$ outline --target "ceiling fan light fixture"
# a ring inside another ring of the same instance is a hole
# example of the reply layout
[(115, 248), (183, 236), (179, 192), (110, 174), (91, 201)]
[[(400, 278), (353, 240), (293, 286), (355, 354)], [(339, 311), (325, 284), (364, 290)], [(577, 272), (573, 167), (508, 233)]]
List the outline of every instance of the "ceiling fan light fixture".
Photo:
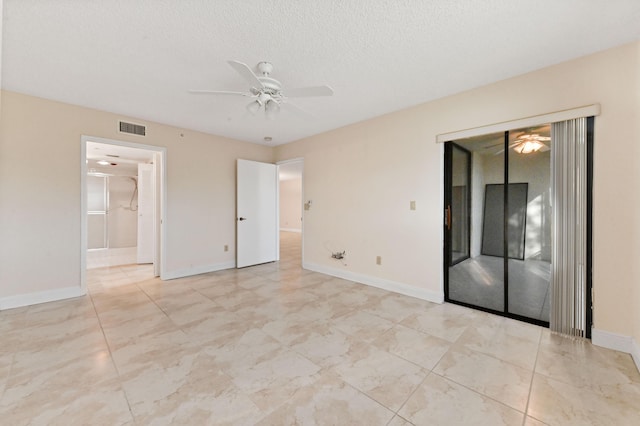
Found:
[(261, 92), (256, 100), (260, 106), (262, 106), (266, 104), (273, 99), (272, 98), (268, 93), (263, 92), (262, 93)]
[(265, 107), (265, 114), (268, 119), (273, 119), (278, 113), (280, 109), (280, 108), (279, 104), (275, 101), (274, 100), (270, 100), (266, 102)]
[(540, 142), (536, 140), (528, 140), (522, 142), (514, 147), (513, 149), (517, 152), (521, 154), (527, 154), (539, 151), (539, 150), (545, 146), (545, 145)]
[(250, 113), (255, 115), (260, 109), (262, 105), (258, 100), (254, 100), (256, 101), (253, 101), (246, 106), (246, 108)]

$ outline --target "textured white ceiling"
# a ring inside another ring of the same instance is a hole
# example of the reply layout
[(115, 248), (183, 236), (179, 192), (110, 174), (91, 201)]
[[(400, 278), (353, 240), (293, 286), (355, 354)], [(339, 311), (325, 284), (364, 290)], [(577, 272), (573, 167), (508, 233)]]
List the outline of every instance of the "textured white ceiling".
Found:
[[(311, 0), (4, 0), (2, 85), (5, 89), (261, 144), (265, 136), (272, 136), (274, 146), (527, 72), (604, 49), (640, 39), (640, 0)], [(306, 120), (283, 110), (276, 121), (246, 114), (247, 98), (202, 96), (187, 93), (187, 89), (247, 90), (246, 82), (225, 62), (231, 58), (254, 66), (260, 61), (271, 61), (275, 67), (272, 75), (288, 87), (328, 84), (336, 91), (334, 97), (299, 99), (295, 103), (316, 116)]]

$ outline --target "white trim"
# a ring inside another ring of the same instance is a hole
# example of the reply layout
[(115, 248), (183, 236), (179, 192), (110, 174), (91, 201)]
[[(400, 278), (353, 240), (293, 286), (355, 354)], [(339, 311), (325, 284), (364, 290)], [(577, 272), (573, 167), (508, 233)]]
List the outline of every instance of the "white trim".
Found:
[(55, 301), (83, 296), (87, 294), (87, 290), (77, 286), (70, 287), (33, 293), (11, 296), (0, 299), (0, 311), (4, 310)]
[(168, 280), (180, 278), (202, 274), (206, 273), (235, 268), (236, 264), (235, 260), (227, 262), (210, 265), (205, 265), (191, 268), (187, 268), (173, 271), (165, 271), (162, 277), (162, 280)]
[(597, 104), (585, 106), (561, 111), (535, 116), (509, 121), (468, 129), (440, 134), (436, 136), (436, 143), (443, 143), (449, 141), (511, 130), (521, 128), (534, 126), (584, 117), (596, 116), (600, 114), (600, 105)]
[[(446, 237), (444, 229), (445, 205), (445, 170), (446, 168), (444, 155), (445, 149), (444, 143), (440, 147), (440, 181), (439, 185), (440, 189), (440, 203), (439, 205), (441, 213), (439, 217), (442, 225), (439, 226), (440, 246), (441, 247), (440, 254), (439, 264), (443, 265), (444, 258), (445, 238)], [(445, 293), (445, 277), (444, 268), (440, 266), (438, 275), (440, 284), (440, 290), (443, 296)]]
[(436, 303), (443, 303), (444, 299), (443, 293), (438, 293), (423, 289), (407, 284), (370, 276), (312, 263), (303, 263), (303, 268), (309, 270), (340, 278), (371, 286), (392, 292)]
[(280, 232), (281, 231), (289, 232), (302, 233), (302, 230), (299, 228), (280, 228)]
[(297, 157), (295, 158), (277, 161), (275, 164), (280, 165), (291, 163), (296, 163), (301, 162), (299, 163), (304, 163), (304, 157)]
[(591, 340), (594, 345), (630, 354), (639, 372), (640, 372), (640, 346), (638, 343), (633, 337), (596, 329), (592, 327), (592, 336)]
[(86, 272), (87, 268), (88, 230), (88, 212), (86, 188), (87, 186), (87, 165), (86, 150), (87, 144), (83, 135), (81, 138), (81, 142), (80, 175), (80, 189), (81, 209), (80, 216), (81, 220), (80, 245), (80, 287), (83, 292), (87, 293)]
[[(305, 235), (304, 230), (305, 222), (304, 218), (305, 214), (304, 206), (305, 200), (305, 195), (304, 186), (305, 182), (304, 173), (304, 157), (295, 157), (295, 158), (277, 161), (276, 164), (279, 166), (283, 164), (292, 163), (302, 163), (301, 180), (301, 217), (302, 221), (300, 231), (295, 231), (291, 230), (291, 232), (301, 232), (301, 258), (302, 264), (304, 264), (305, 254)], [(284, 228), (279, 229), (282, 230), (287, 231), (290, 229)], [(280, 215), (278, 210), (278, 224)], [(278, 208), (279, 206), (279, 198), (278, 200)], [(278, 192), (279, 190), (279, 185), (278, 186)]]
[(631, 355), (639, 372), (640, 372), (640, 344), (636, 340), (632, 338), (631, 341)]
[(592, 342), (594, 345), (626, 353), (631, 353), (632, 347), (632, 337), (593, 328), (592, 329)]

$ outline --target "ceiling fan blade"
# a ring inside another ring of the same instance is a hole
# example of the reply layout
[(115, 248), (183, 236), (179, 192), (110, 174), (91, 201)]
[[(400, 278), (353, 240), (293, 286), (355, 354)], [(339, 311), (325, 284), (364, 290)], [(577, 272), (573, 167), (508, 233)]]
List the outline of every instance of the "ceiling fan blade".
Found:
[(483, 147), (483, 149), (489, 149), (494, 148), (498, 146), (502, 146), (505, 144), (502, 142), (499, 143), (490, 145)]
[(249, 82), (252, 87), (258, 88), (262, 88), (264, 87), (262, 83), (258, 78), (253, 72), (249, 66), (241, 62), (229, 60), (228, 63), (237, 72), (248, 82)]
[(192, 94), (218, 95), (237, 95), (250, 97), (255, 95), (245, 92), (224, 91), (204, 90), (189, 90), (188, 92)]
[(307, 111), (301, 108), (296, 105), (289, 102), (283, 102), (280, 104), (281, 108), (303, 119), (311, 119), (315, 118), (315, 116)]
[(551, 148), (546, 145), (543, 144), (543, 148), (542, 146), (539, 150), (539, 152), (543, 152), (550, 151)]
[(332, 96), (334, 92), (329, 86), (324, 85), (322, 86), (316, 86), (299, 88), (287, 89), (285, 92), (286, 97), (305, 97), (328, 96)]

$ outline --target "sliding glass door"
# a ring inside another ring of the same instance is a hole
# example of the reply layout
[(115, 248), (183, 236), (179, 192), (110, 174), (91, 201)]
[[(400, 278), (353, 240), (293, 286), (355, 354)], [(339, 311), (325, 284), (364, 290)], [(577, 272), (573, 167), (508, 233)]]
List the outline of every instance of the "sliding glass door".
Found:
[(469, 258), (470, 254), (470, 210), (471, 198), (470, 185), (471, 157), (470, 152), (452, 143), (451, 149), (452, 165), (451, 200), (449, 214), (449, 220), (451, 223), (451, 263), (456, 264)]
[(445, 297), (448, 301), (548, 326), (551, 246), (550, 174), (549, 125), (516, 130), (449, 142), (445, 146)]

